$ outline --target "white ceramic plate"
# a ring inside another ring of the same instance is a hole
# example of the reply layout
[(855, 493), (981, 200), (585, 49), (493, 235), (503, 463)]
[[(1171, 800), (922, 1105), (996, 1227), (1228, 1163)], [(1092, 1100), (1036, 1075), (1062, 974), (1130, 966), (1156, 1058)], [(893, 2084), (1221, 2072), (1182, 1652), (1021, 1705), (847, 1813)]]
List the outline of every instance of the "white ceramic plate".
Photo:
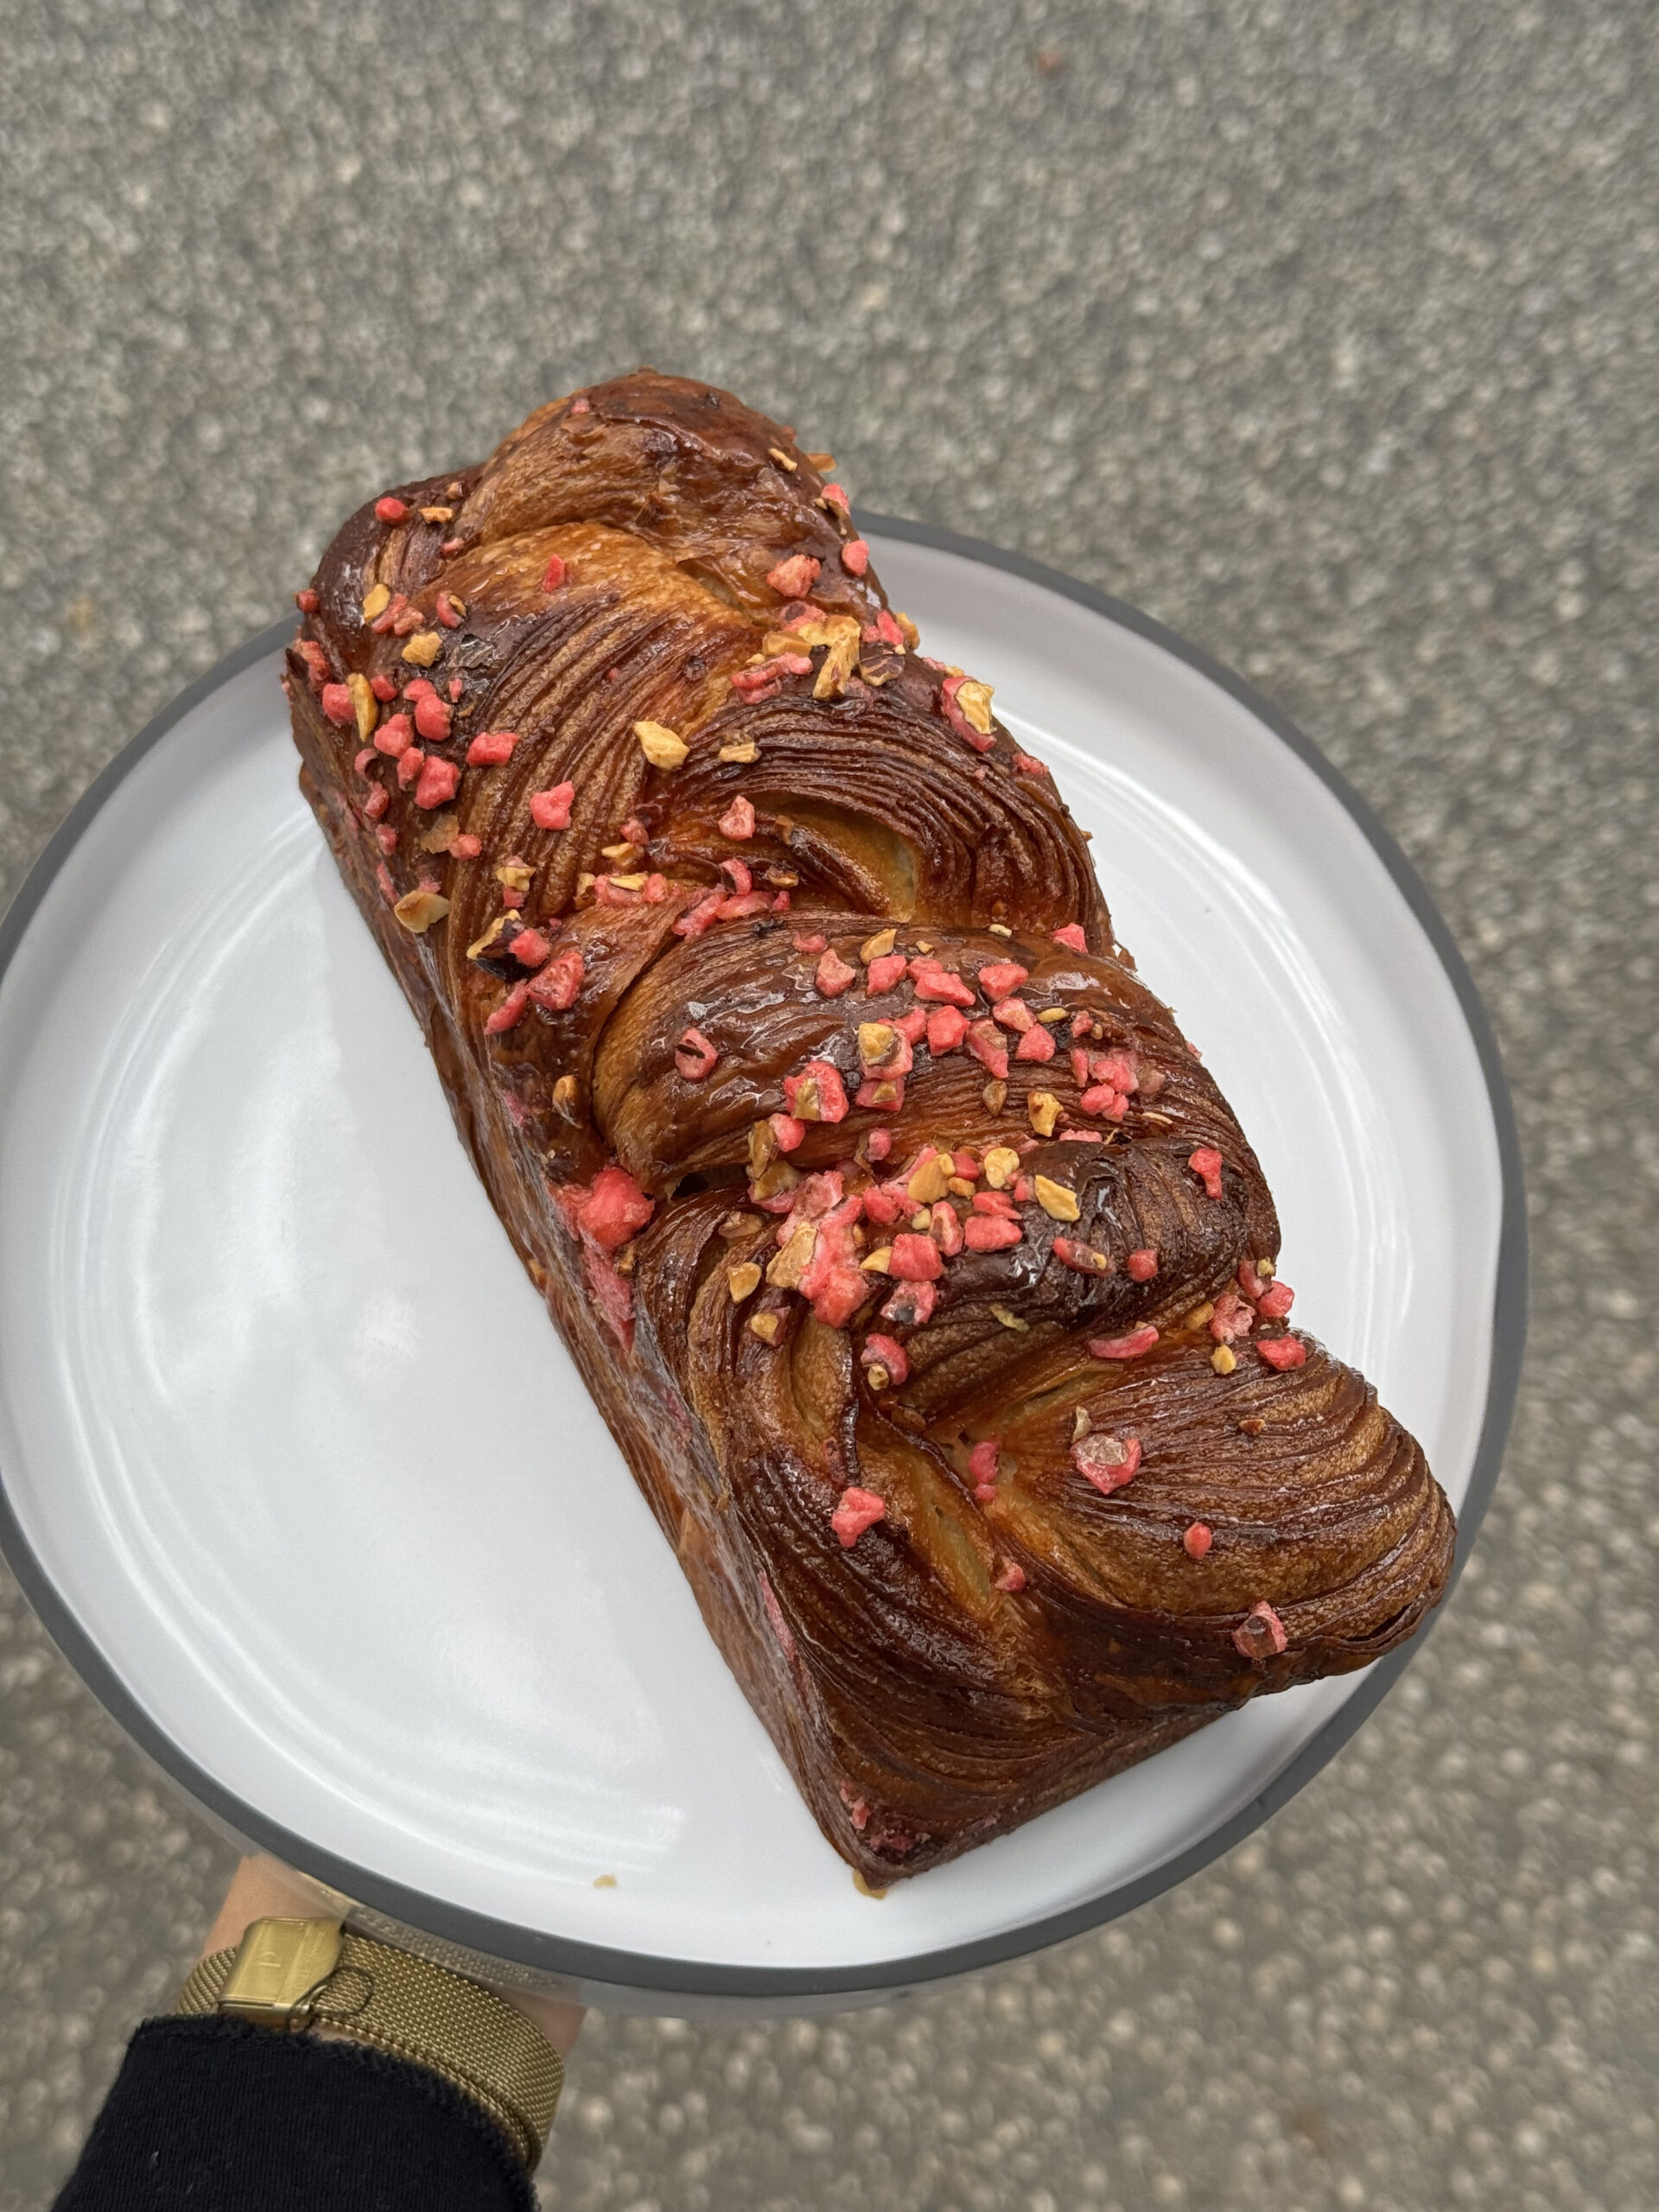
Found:
[[(1400, 1662), (1257, 1703), (1007, 1838), (870, 1902), (823, 1840), (701, 1624), (688, 1587), (474, 1179), (413, 1022), (299, 798), (278, 674), (283, 625), (228, 663), (130, 746), (65, 824), (0, 934), (0, 1445), (7, 1552), (61, 1643), (136, 1736), (217, 1815), (400, 1923), (643, 2010), (799, 2008), (852, 2001), (1048, 1942), (1132, 1904), (1227, 1846), (1317, 1768), (1379, 1696)], [(994, 683), (1010, 728), (1051, 763), (1093, 847), (1120, 931), (1233, 1100), (1277, 1195), (1300, 1319), (1364, 1370), (1422, 1441), (1470, 1535), (1494, 1473), (1512, 1395), (1523, 1281), (1519, 1179), (1503, 1083), (1473, 990), (1417, 880), (1312, 747), (1235, 680), (1135, 613), (989, 550), (871, 518), (880, 569), (936, 653)]]

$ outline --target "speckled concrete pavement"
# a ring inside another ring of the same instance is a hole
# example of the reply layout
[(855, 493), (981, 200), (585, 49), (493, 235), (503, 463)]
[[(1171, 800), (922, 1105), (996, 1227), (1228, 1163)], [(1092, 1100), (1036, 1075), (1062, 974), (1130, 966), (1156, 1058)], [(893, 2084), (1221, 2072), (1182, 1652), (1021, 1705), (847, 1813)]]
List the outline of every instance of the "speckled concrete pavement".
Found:
[[(1348, 0), (928, 0), (915, 5), (264, 5), (226, 0), (13, 0), (0, 72), (0, 599), (6, 639), (0, 860), (10, 888), (94, 769), (181, 684), (282, 607), (341, 512), (384, 480), (480, 453), (540, 397), (643, 359), (733, 385), (835, 449), (858, 497), (1016, 546), (1148, 607), (1281, 698), (1379, 808), (1433, 886), (1487, 995), (1513, 1074), (1529, 1157), (1535, 1249), (1534, 1340), (1515, 1445), (1472, 1571), (1406, 1685), (1338, 1764), (1255, 1840), (1179, 1892), (1072, 1948), (887, 2012), (762, 2031), (596, 2020), (583, 2044), (543, 2188), (558, 2212), (977, 2212), (1153, 2206), (1649, 2212), (1658, 2199), (1654, 1864), (1655, 1012), (1659, 192), (1655, 11), (1643, 2)], [(177, 1808), (63, 1668), (9, 1585), (0, 1609), (0, 2212), (45, 2204), (136, 2021), (181, 1972), (230, 1858)]]

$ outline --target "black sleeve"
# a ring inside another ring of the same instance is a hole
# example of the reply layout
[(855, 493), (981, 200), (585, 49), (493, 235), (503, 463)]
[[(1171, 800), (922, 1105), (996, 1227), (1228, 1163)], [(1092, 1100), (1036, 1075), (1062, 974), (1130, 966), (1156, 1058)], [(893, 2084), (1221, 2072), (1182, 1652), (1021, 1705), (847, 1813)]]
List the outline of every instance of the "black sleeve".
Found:
[(533, 2196), (521, 2162), (507, 2139), (480, 2108), (436, 2075), (356, 2044), (267, 2031), (233, 2019), (207, 2017), (153, 2019), (139, 2026), (56, 2212), (533, 2212)]

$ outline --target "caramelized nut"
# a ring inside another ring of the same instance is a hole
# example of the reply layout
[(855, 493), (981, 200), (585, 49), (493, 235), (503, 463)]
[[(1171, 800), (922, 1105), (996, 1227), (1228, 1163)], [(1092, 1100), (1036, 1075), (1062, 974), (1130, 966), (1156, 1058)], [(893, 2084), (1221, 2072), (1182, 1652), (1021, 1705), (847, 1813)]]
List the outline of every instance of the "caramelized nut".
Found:
[(450, 902), (438, 893), (418, 889), (406, 894), (396, 902), (392, 911), (399, 922), (412, 933), (421, 935), (450, 912)]
[(983, 1157), (982, 1168), (986, 1182), (992, 1190), (1005, 1189), (1014, 1180), (1020, 1171), (1020, 1154), (1010, 1146), (995, 1146), (988, 1149)]
[(975, 679), (963, 679), (956, 689), (955, 703), (965, 720), (975, 731), (982, 735), (991, 734), (993, 725), (991, 709), (992, 687)]
[(1033, 1131), (1041, 1138), (1052, 1137), (1063, 1109), (1060, 1102), (1052, 1093), (1044, 1090), (1033, 1090), (1027, 1096), (1027, 1115)]
[(1039, 1203), (1050, 1217), (1058, 1221), (1075, 1222), (1080, 1217), (1080, 1206), (1077, 1195), (1071, 1189), (1039, 1173), (1033, 1179), (1033, 1188)]
[(682, 766), (688, 756), (689, 747), (677, 734), (665, 726), (650, 720), (640, 720), (632, 724), (633, 733), (646, 759), (652, 766), (665, 772), (672, 772)]
[(359, 742), (366, 744), (372, 737), (378, 721), (379, 706), (367, 678), (359, 672), (353, 671), (348, 675), (346, 681), (355, 715)]
[(459, 830), (459, 817), (452, 812), (442, 812), (437, 816), (422, 835), (419, 841), (421, 849), (429, 853), (447, 852)]
[(940, 1154), (917, 1169), (906, 1184), (907, 1196), (919, 1205), (930, 1205), (945, 1198), (952, 1170), (951, 1155)]

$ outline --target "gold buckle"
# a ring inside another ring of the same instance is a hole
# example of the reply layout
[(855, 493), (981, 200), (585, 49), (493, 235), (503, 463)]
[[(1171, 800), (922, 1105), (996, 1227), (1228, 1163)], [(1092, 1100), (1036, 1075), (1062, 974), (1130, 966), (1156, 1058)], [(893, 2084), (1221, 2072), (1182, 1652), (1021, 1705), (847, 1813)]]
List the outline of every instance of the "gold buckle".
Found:
[(292, 2030), (306, 2026), (320, 1988), (338, 1968), (343, 1927), (340, 1920), (264, 1918), (249, 1923), (219, 1998), (219, 2010), (267, 2027)]

